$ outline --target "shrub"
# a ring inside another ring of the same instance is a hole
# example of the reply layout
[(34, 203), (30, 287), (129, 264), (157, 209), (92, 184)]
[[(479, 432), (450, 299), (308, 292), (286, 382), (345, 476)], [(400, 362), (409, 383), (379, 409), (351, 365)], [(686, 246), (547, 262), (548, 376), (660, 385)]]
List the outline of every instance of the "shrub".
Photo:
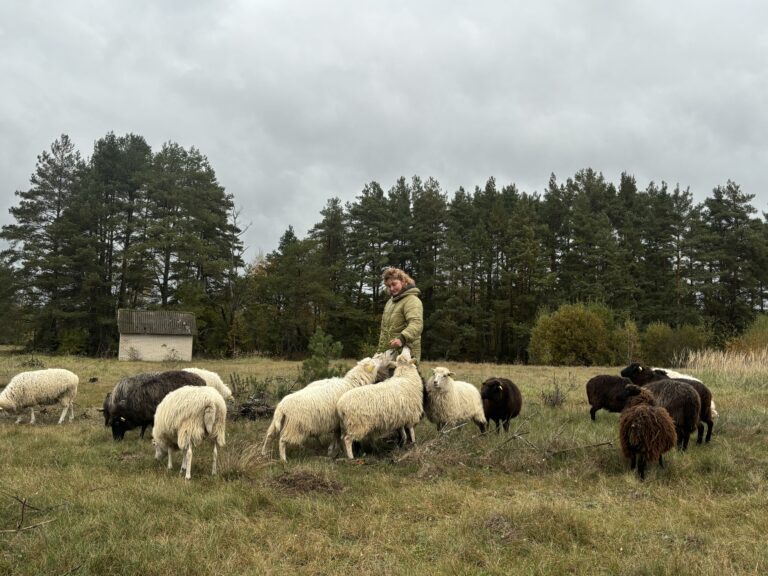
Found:
[(768, 315), (758, 315), (743, 334), (730, 340), (726, 344), (726, 350), (730, 352), (742, 353), (749, 352), (760, 352), (768, 349)]
[(611, 346), (612, 326), (607, 325), (604, 310), (596, 311), (582, 304), (562, 305), (555, 313), (541, 315), (531, 333), (531, 341), (529, 350), (531, 362), (535, 364), (562, 365), (607, 365), (612, 363), (613, 357)]
[(311, 356), (304, 361), (301, 368), (298, 380), (301, 386), (316, 380), (333, 377), (342, 376), (347, 372), (346, 368), (340, 364), (331, 365), (331, 360), (339, 359), (342, 349), (342, 343), (333, 341), (332, 335), (326, 335), (321, 328), (318, 328), (309, 341), (308, 348)]
[(711, 339), (711, 334), (704, 328), (686, 324), (675, 330), (663, 322), (656, 322), (649, 325), (642, 339), (642, 357), (644, 362), (658, 366), (679, 366), (685, 364), (690, 352), (704, 349)]

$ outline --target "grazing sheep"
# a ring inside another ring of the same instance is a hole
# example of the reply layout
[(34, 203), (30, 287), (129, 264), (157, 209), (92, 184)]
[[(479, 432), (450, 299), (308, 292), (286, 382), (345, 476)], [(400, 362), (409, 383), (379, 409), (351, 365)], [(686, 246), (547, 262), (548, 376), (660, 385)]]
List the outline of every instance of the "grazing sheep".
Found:
[(712, 400), (712, 393), (702, 381), (692, 376), (669, 370), (657, 368), (651, 368), (638, 363), (633, 363), (622, 370), (621, 375), (629, 378), (637, 385), (644, 386), (650, 382), (667, 379), (688, 383), (695, 389), (700, 398), (700, 407), (699, 422), (697, 426), (697, 444), (701, 444), (704, 436), (704, 422), (707, 426), (706, 443), (711, 440), (714, 425), (714, 421), (711, 408)]
[(687, 450), (690, 434), (699, 426), (700, 398), (697, 392), (690, 384), (675, 380), (657, 380), (644, 385), (643, 388), (652, 392), (658, 406), (665, 408), (674, 421), (677, 435), (678, 447), (683, 450)]
[(517, 386), (510, 379), (499, 377), (490, 377), (482, 384), (481, 393), (484, 413), (488, 422), (494, 421), (496, 425), (496, 432), (499, 433), (501, 422), (505, 432), (508, 432), (510, 419), (514, 418), (520, 413), (522, 405), (522, 395)]
[(397, 357), (394, 375), (380, 384), (351, 390), (345, 393), (338, 401), (336, 409), (339, 418), (346, 455), (351, 460), (353, 456), (352, 444), (370, 435), (385, 435), (401, 429), (407, 430), (411, 442), (415, 442), (414, 426), (419, 422), (424, 413), (423, 406), (424, 383), (408, 347), (404, 347), (402, 353)]
[[(74, 419), (74, 400), (77, 394), (79, 379), (77, 375), (65, 369), (52, 368), (41, 370), (23, 372), (15, 375), (0, 393), (0, 411), (16, 412), (30, 407), (30, 425), (35, 423), (34, 406), (44, 406), (57, 404), (64, 407), (58, 422), (60, 425), (64, 420), (69, 410), (69, 421)], [(17, 424), (21, 422), (23, 416), (19, 415), (16, 421)]]
[(482, 400), (478, 389), (469, 383), (452, 379), (454, 375), (447, 367), (437, 367), (432, 370), (432, 374), (426, 383), (426, 391), (430, 401), (425, 408), (425, 412), (429, 420), (437, 425), (438, 430), (447, 425), (453, 425), (472, 420), (478, 427), (481, 433), (485, 433), (487, 422), (483, 410)]
[(157, 406), (168, 393), (183, 386), (205, 386), (205, 382), (199, 375), (179, 370), (156, 373), (147, 373), (123, 378), (113, 388), (108, 408), (111, 420), (112, 435), (115, 440), (122, 440), (127, 431), (138, 427), (142, 428), (140, 436), (143, 438), (146, 428), (152, 424)]
[(588, 401), (591, 406), (590, 413), (590, 417), (594, 422), (596, 419), (596, 412), (600, 409), (604, 409), (610, 412), (621, 412), (624, 407), (624, 400), (620, 399), (626, 385), (633, 382), (628, 378), (609, 375), (597, 375), (589, 380), (586, 385), (586, 390)]
[(278, 437), (278, 445), (280, 460), (287, 461), (285, 448), (289, 445), (300, 445), (310, 436), (332, 435), (333, 439), (328, 453), (334, 453), (337, 447), (339, 423), (335, 404), (344, 393), (355, 388), (372, 384), (378, 374), (382, 363), (388, 363), (389, 355), (381, 354), (374, 357), (361, 360), (341, 379), (306, 387), (284, 397), (276, 406), (272, 421), (267, 431), (261, 453), (266, 456), (275, 437)]
[(220, 376), (216, 373), (208, 370), (197, 368), (184, 368), (183, 371), (192, 373), (197, 375), (205, 381), (206, 385), (215, 389), (220, 393), (225, 401), (233, 400), (233, 395), (229, 387), (225, 385)]
[(180, 450), (184, 452), (181, 469), (188, 481), (191, 477), (192, 459), (192, 448), (197, 446), (202, 440), (207, 439), (213, 444), (213, 457), (212, 474), (217, 475), (217, 466), (218, 448), (225, 446), (225, 432), (227, 408), (221, 393), (213, 386), (184, 386), (168, 393), (158, 405), (155, 415), (152, 436), (156, 459), (160, 460), (167, 454), (168, 469), (172, 469), (172, 454), (174, 450)]
[(671, 417), (665, 408), (656, 405), (655, 398), (649, 390), (631, 383), (626, 386), (621, 396), (626, 405), (620, 417), (619, 430), (621, 448), (624, 456), (630, 460), (630, 469), (634, 470), (636, 466), (640, 479), (644, 481), (646, 464), (657, 461), (663, 467), (662, 454), (674, 447), (677, 441), (675, 425)]

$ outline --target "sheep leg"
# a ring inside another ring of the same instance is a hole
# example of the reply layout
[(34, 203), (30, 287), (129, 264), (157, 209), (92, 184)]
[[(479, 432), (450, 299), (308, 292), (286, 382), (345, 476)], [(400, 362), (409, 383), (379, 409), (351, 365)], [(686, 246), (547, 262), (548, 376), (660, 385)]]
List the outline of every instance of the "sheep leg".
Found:
[(70, 410), (70, 414), (69, 418), (70, 422), (72, 422), (74, 418), (74, 401), (71, 401), (69, 406)]
[(60, 417), (57, 424), (61, 424), (65, 419), (70, 406), (69, 404), (65, 405)]
[(659, 466), (662, 468), (664, 468), (663, 457), (663, 455), (660, 455), (659, 458)]
[(21, 415), (16, 419), (15, 424), (20, 424), (22, 421), (23, 416)]
[(140, 434), (140, 438), (144, 438), (144, 435), (146, 430), (148, 426), (148, 424), (144, 424), (146, 425), (143, 425)]
[(287, 462), (286, 451), (286, 443), (283, 439), (282, 437), (281, 437), (278, 443), (279, 450), (279, 454), (281, 461), (286, 462)]
[(187, 463), (185, 479), (190, 481), (191, 477), (192, 454), (192, 446), (190, 442), (187, 449), (186, 462)]
[(510, 420), (508, 417), (507, 419), (503, 421), (504, 432), (509, 432)]
[(702, 444), (703, 439), (704, 435), (704, 423), (700, 421), (697, 426), (697, 439), (696, 444), (698, 445)]
[(595, 421), (596, 419), (596, 413), (598, 409), (598, 408), (593, 406), (590, 410), (590, 416), (592, 421)]
[(500, 420), (496, 419), (498, 420), (494, 420), (496, 428), (495, 429), (496, 433), (499, 434), (501, 429), (501, 424)]
[(639, 475), (641, 480), (644, 480), (645, 475), (645, 471), (646, 465), (645, 458), (641, 455), (639, 459), (638, 460), (638, 464), (637, 466)]
[(217, 446), (214, 442), (213, 451), (213, 460), (212, 471), (212, 475), (217, 475), (217, 459), (218, 453)]
[[(408, 441), (408, 439), (406, 431), (404, 427), (399, 428), (400, 441), (402, 446), (406, 445)], [(438, 423), (438, 430), (440, 429), (440, 425)]]
[(34, 409), (32, 408), (30, 408), (31, 414), (30, 424), (35, 424), (35, 418)]
[(479, 429), (481, 434), (484, 434), (486, 431), (486, 422), (483, 421), (478, 419), (474, 419), (475, 424), (477, 425)]
[(707, 443), (710, 442), (712, 434), (714, 424), (713, 420), (710, 419), (707, 423), (707, 432), (705, 440)]
[(353, 440), (351, 436), (345, 435), (343, 439), (344, 443), (345, 453), (349, 460), (354, 459), (353, 451), (352, 446)]
[(172, 461), (172, 449), (168, 447), (167, 457), (168, 455), (167, 468), (168, 470), (172, 470), (173, 466)]
[(632, 454), (630, 462), (630, 470), (634, 470), (637, 464), (637, 458), (635, 454)]
[(415, 431), (413, 426), (409, 426), (408, 429), (408, 434), (410, 438), (410, 442), (413, 444), (417, 443), (416, 442), (415, 437)]

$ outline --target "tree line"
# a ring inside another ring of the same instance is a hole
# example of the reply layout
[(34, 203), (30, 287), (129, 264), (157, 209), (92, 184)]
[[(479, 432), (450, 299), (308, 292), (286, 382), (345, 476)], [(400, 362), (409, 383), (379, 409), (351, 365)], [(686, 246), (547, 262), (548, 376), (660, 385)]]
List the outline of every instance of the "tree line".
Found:
[(694, 203), (690, 190), (652, 182), (640, 190), (633, 176), (623, 173), (618, 183), (607, 182), (601, 173), (587, 168), (560, 182), (553, 174), (544, 192), (528, 193), (511, 184), (499, 187), (494, 178), (470, 191), (460, 188), (449, 196), (435, 179), (401, 178), (386, 192), (377, 182), (368, 183), (351, 203), (329, 198), (315, 226), (301, 239), (289, 225), (275, 250), (245, 266), (234, 200), (217, 181), (213, 170), (201, 152), (168, 142), (155, 154), (140, 136), (110, 134), (96, 143), (89, 161), (84, 161), (64, 135), (39, 157), (29, 190), (16, 192), (21, 201), (10, 211), (16, 223), (4, 227), (0, 236), (9, 242), (1, 270), (7, 322), (17, 322), (16, 334), (33, 348), (101, 355), (116, 352), (116, 308), (180, 309), (196, 312), (200, 329), (196, 349), (209, 354), (230, 355), (255, 352), (283, 356), (302, 356), (318, 328), (342, 344), (345, 356), (360, 357), (376, 342), (381, 311), (386, 298), (380, 279), (384, 267), (397, 265), (416, 278), (424, 305), (423, 357), (479, 361), (528, 361), (532, 333), (538, 322), (562, 306), (577, 303), (595, 303), (619, 325), (631, 322), (643, 329), (661, 324), (706, 335), (709, 344), (720, 345), (743, 331), (765, 307), (768, 254), (768, 225), (751, 204), (754, 197), (729, 180), (701, 203)]

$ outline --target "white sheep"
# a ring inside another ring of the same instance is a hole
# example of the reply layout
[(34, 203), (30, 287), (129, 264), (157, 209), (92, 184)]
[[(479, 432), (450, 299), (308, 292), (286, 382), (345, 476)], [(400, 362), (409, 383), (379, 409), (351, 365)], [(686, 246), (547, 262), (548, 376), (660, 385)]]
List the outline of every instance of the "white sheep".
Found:
[[(58, 404), (64, 407), (58, 422), (62, 424), (69, 409), (69, 421), (74, 419), (74, 400), (77, 394), (79, 380), (77, 375), (65, 369), (52, 368), (48, 369), (24, 372), (17, 374), (0, 393), (0, 411), (4, 410), (15, 412), (29, 407), (31, 411), (30, 425), (35, 423), (34, 405), (44, 406)], [(21, 414), (16, 421), (17, 425), (22, 421)]]
[(665, 368), (652, 367), (653, 372), (663, 372), (667, 378), (672, 379), (680, 379), (691, 380), (703, 383), (700, 379), (690, 375)]
[(340, 379), (330, 379), (327, 383), (309, 386), (285, 396), (276, 406), (272, 421), (267, 431), (261, 453), (266, 456), (273, 441), (277, 436), (280, 460), (287, 461), (285, 448), (289, 445), (300, 445), (310, 436), (332, 435), (333, 440), (328, 453), (335, 452), (338, 439), (339, 420), (336, 411), (336, 403), (343, 394), (351, 389), (372, 384), (375, 380), (382, 364), (389, 362), (389, 355), (378, 354), (372, 358), (366, 358), (360, 361)]
[(220, 376), (215, 372), (198, 368), (184, 368), (183, 370), (197, 375), (205, 381), (206, 385), (215, 389), (221, 394), (225, 401), (233, 400), (233, 395), (229, 387), (225, 385)]
[(459, 424), (471, 419), (479, 428), (481, 433), (485, 432), (487, 423), (484, 413), (480, 392), (475, 386), (469, 383), (452, 379), (454, 375), (447, 367), (436, 367), (427, 381), (426, 388), (429, 399), (427, 405), (426, 414), (429, 420), (437, 425), (438, 431), (444, 427)]
[(341, 425), (343, 441), (347, 457), (353, 459), (352, 443), (371, 435), (383, 435), (399, 430), (404, 435), (403, 429), (407, 430), (411, 442), (415, 442), (414, 426), (418, 423), (423, 415), (423, 381), (407, 346), (397, 358), (394, 376), (377, 385), (354, 389), (347, 392), (337, 401), (336, 409)]
[(167, 454), (168, 469), (172, 469), (172, 454), (175, 449), (185, 452), (181, 467), (187, 480), (191, 479), (192, 456), (192, 448), (207, 438), (213, 445), (213, 458), (212, 475), (217, 474), (217, 464), (218, 448), (224, 446), (227, 408), (222, 396), (215, 388), (206, 386), (184, 386), (167, 394), (158, 406), (155, 415), (152, 435), (155, 448), (155, 458), (160, 460)]

